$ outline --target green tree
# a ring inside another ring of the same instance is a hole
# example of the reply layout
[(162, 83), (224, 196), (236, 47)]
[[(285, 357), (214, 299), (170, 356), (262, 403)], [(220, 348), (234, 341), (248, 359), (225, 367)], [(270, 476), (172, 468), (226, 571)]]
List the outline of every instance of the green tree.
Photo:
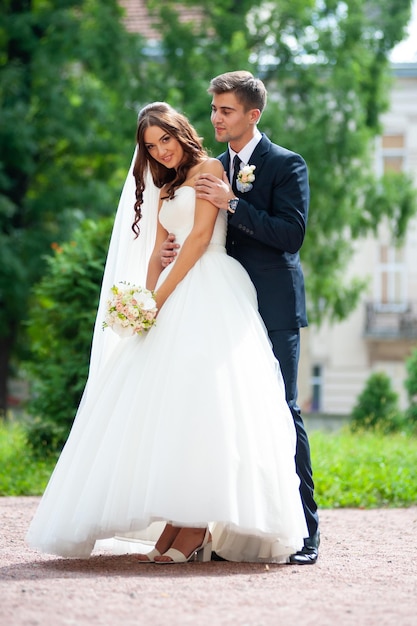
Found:
[(6, 383), (12, 355), (22, 334), (22, 322), (26, 317), (28, 299), (31, 287), (42, 276), (45, 255), (53, 241), (63, 241), (84, 216), (113, 212), (133, 146), (135, 117), (132, 95), (138, 84), (134, 81), (136, 63), (140, 62), (139, 40), (128, 35), (121, 21), (121, 10), (116, 0), (3, 0), (0, 10), (0, 347), (0, 414), (6, 407)]
[(388, 220), (394, 240), (398, 243), (404, 236), (409, 220), (417, 211), (416, 195), (411, 178), (407, 174), (397, 173), (377, 179), (374, 173), (372, 160), (375, 137), (381, 132), (380, 116), (387, 109), (391, 74), (388, 56), (390, 51), (403, 37), (410, 14), (411, 0), (276, 0), (266, 3), (261, 0), (215, 0), (203, 3), (187, 0), (181, 4), (200, 9), (199, 17), (189, 24), (179, 20), (177, 4), (174, 0), (147, 0), (157, 27), (162, 34), (161, 55), (154, 62), (154, 75), (159, 77), (151, 89), (154, 99), (165, 99), (185, 111), (196, 125), (214, 155), (225, 147), (215, 144), (209, 118), (209, 97), (206, 92), (210, 78), (219, 73), (237, 68), (247, 68), (263, 78), (269, 91), (269, 103), (259, 126), (276, 142), (300, 152), (309, 164), (311, 189), (311, 205), (307, 235), (302, 251), (303, 264), (306, 271), (310, 321), (318, 322), (325, 317), (335, 320), (343, 319), (355, 308), (366, 282), (359, 278), (347, 278), (346, 268), (352, 256), (355, 240), (376, 232), (382, 220)]

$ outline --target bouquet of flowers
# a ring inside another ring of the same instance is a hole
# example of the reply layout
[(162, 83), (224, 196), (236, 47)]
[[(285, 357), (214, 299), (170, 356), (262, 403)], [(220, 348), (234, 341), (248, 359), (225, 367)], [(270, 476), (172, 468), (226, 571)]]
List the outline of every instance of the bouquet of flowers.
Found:
[(103, 329), (110, 327), (117, 334), (122, 337), (132, 336), (136, 333), (141, 334), (149, 329), (155, 324), (157, 311), (155, 298), (155, 294), (148, 289), (124, 282), (121, 282), (116, 285), (112, 285), (110, 297), (107, 303), (107, 309)]
[(241, 192), (246, 192), (251, 190), (253, 186), (252, 184), (255, 180), (254, 170), (257, 168), (253, 165), (244, 165), (241, 162), (241, 167), (239, 172), (237, 176), (237, 183), (236, 181), (237, 189)]

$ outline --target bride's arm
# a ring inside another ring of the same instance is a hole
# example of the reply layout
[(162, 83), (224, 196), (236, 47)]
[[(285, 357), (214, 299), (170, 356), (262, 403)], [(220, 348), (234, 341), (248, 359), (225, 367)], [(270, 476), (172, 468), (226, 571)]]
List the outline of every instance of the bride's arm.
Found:
[[(174, 265), (167, 277), (157, 290), (156, 298), (158, 309), (162, 307), (166, 300), (178, 284), (203, 254), (211, 240), (218, 211), (216, 207), (206, 200), (198, 199), (196, 203), (193, 228), (181, 247)], [(221, 177), (223, 170), (221, 163), (216, 159), (210, 159), (202, 165), (201, 173), (209, 173)], [(161, 241), (158, 250), (158, 262), (161, 267), (160, 247), (161, 248), (163, 241)]]

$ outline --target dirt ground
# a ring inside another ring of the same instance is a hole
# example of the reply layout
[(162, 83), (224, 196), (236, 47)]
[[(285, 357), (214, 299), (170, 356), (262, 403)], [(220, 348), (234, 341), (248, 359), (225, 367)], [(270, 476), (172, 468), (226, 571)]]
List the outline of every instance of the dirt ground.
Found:
[(138, 564), (131, 555), (116, 556), (103, 553), (86, 560), (68, 560), (40, 554), (27, 548), (23, 539), (38, 498), (0, 498), (0, 626), (97, 626), (169, 625), (218, 626), (351, 626), (416, 626), (417, 619), (417, 508), (379, 510), (321, 510), (322, 541), (319, 560), (315, 566), (272, 566), (218, 562), (163, 566)]

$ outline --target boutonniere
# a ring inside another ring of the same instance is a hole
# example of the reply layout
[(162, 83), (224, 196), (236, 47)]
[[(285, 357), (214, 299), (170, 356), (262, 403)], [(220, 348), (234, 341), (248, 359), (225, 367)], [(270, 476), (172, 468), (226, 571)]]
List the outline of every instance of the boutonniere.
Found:
[(255, 180), (254, 170), (257, 168), (253, 165), (245, 165), (241, 164), (241, 168), (238, 174), (236, 183), (238, 191), (243, 192), (243, 193), (251, 190), (253, 186), (252, 184)]

